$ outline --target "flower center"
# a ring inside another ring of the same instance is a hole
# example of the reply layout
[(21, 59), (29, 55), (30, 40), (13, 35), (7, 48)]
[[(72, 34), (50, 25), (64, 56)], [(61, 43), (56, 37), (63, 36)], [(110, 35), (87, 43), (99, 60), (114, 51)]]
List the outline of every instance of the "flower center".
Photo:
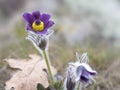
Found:
[(39, 20), (35, 20), (32, 25), (32, 28), (37, 31), (42, 31), (44, 28), (44, 23), (43, 22)]

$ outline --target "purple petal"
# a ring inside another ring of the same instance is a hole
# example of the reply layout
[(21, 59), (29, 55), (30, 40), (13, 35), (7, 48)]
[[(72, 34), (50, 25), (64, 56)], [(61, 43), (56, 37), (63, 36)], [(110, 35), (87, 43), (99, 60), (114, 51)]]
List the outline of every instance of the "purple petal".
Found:
[(82, 76), (80, 77), (81, 81), (87, 82), (88, 80), (89, 82), (89, 78), (84, 77), (86, 76)]
[(32, 24), (33, 23), (35, 19), (34, 18), (31, 14), (28, 13), (24, 13), (23, 16), (24, 20), (29, 24)]
[(91, 72), (88, 72), (92, 75), (96, 75), (98, 73), (95, 71)]
[(50, 15), (48, 14), (43, 14), (40, 16), (40, 20), (44, 22), (45, 26), (47, 24), (50, 18)]
[(35, 19), (39, 19), (40, 15), (40, 12), (38, 11), (36, 11), (31, 14), (33, 15)]
[(96, 71), (91, 68), (88, 64), (82, 64), (81, 66), (88, 72), (92, 75), (96, 75), (98, 73)]
[(82, 76), (87, 79), (90, 79), (89, 75), (90, 77), (90, 73), (84, 70), (85, 71), (83, 71), (81, 76)]
[(85, 69), (83, 70), (87, 72), (91, 75), (96, 75), (98, 73), (94, 70), (88, 71), (87, 69), (83, 67)]
[(90, 73), (87, 71), (86, 71), (84, 67), (81, 67), (82, 71), (82, 73), (80, 77), (81, 80), (87, 82), (90, 78), (91, 80), (90, 76)]
[(27, 24), (26, 29), (28, 30), (32, 30), (32, 28), (30, 24)]
[(46, 24), (46, 28), (51, 28), (49, 27), (53, 26), (54, 22), (52, 21), (48, 21), (47, 26)]

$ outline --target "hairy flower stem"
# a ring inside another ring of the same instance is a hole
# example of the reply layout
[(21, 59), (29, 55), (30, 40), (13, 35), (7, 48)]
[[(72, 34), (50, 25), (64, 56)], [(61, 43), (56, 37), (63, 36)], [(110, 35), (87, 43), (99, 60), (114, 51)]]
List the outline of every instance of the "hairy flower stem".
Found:
[(43, 55), (45, 59), (48, 71), (50, 75), (50, 79), (52, 80), (50, 80), (52, 85), (54, 85), (54, 79), (51, 71), (50, 66), (48, 59), (48, 57), (46, 51), (46, 50), (41, 51), (43, 52)]
[(78, 85), (77, 90), (82, 90), (81, 83), (79, 81)]

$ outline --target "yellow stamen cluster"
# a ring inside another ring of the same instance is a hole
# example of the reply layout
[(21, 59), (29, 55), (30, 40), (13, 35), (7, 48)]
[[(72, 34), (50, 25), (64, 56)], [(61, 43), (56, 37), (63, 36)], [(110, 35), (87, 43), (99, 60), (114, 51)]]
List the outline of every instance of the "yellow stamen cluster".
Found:
[(37, 31), (42, 31), (44, 28), (44, 23), (42, 21), (38, 24), (37, 25), (35, 20), (32, 25), (32, 28)]

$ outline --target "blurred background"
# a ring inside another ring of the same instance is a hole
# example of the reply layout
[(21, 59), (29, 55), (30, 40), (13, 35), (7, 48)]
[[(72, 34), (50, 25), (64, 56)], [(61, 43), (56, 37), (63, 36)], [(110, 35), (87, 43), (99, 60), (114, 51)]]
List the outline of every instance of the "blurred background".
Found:
[(5, 81), (10, 79), (11, 76), (13, 71), (4, 60), (7, 58), (28, 58), (28, 55), (32, 53), (36, 54), (40, 54), (37, 51), (30, 42), (25, 39), (27, 33), (25, 29), (25, 23), (23, 19), (22, 14), (25, 12), (31, 12), (36, 10), (40, 10), (43, 13), (50, 13), (55, 24), (52, 28), (55, 32), (53, 36), (51, 37), (50, 41), (50, 45), (49, 52), (51, 61), (54, 67), (56, 67), (59, 73), (63, 75), (68, 62), (77, 60), (76, 59), (75, 54), (76, 50), (80, 55), (84, 52), (88, 52), (88, 55), (90, 60), (89, 62), (91, 66), (95, 68), (98, 72), (98, 74), (95, 78), (97, 82), (91, 86), (85, 89), (86, 90), (120, 90), (120, 53), (119, 55), (120, 49), (120, 0), (0, 0), (0, 90), (2, 90), (4, 86)]

